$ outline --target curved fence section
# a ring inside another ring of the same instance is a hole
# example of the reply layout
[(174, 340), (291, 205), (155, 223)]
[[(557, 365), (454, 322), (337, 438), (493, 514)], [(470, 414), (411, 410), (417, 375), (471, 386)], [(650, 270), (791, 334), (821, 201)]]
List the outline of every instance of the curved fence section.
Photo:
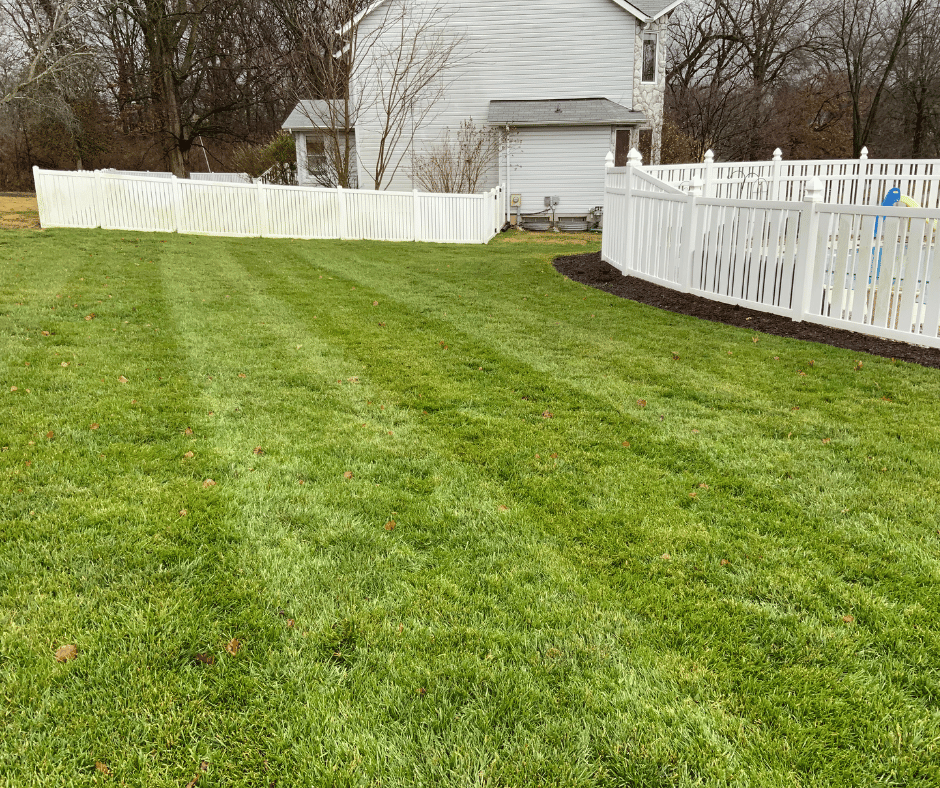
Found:
[[(602, 257), (624, 273), (711, 299), (835, 327), (940, 348), (940, 263), (936, 246), (940, 209), (841, 204), (823, 202), (832, 189), (815, 176), (800, 185), (801, 201), (704, 197), (702, 178), (690, 177), (686, 192), (635, 166), (607, 169)], [(855, 195), (873, 194), (884, 187), (878, 177), (870, 182), (856, 182)], [(924, 188), (931, 194), (938, 188), (934, 182)]]

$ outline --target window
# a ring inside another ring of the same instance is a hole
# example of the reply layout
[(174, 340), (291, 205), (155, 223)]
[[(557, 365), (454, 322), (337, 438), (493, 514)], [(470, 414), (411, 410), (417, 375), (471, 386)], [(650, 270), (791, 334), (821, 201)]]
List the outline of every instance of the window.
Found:
[(308, 134), (306, 138), (307, 168), (308, 172), (315, 175), (323, 174), (327, 169), (327, 161), (325, 141), (322, 135)]
[(654, 33), (644, 33), (642, 41), (642, 63), (641, 82), (656, 82), (656, 61), (657, 35)]

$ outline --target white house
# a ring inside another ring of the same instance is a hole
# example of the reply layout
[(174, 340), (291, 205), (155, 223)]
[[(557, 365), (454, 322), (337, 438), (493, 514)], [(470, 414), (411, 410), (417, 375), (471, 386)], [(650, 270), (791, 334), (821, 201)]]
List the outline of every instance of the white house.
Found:
[[(419, 187), (411, 163), (469, 120), (501, 131), (506, 142), (488, 166), (477, 192), (503, 182), (510, 194), (520, 194), (523, 215), (545, 211), (546, 197), (558, 197), (557, 216), (584, 216), (603, 202), (605, 156), (614, 150), (617, 165), (624, 164), (629, 147), (638, 147), (647, 162), (658, 163), (665, 85), (664, 40), (669, 13), (683, 0), (528, 0), (523, 4), (481, 0), (376, 0), (359, 16), (358, 36), (377, 52), (391, 52), (403, 35), (395, 25), (386, 30), (389, 4), (404, 3), (446, 14), (442, 29), (458, 43), (446, 68), (436, 79), (439, 92), (432, 105), (418, 110), (378, 188), (404, 191)], [(365, 100), (355, 122), (354, 135), (359, 188), (375, 188), (375, 166), (380, 157), (384, 116), (380, 102)], [(321, 167), (320, 123), (300, 104), (283, 125), (297, 138), (298, 170), (309, 183), (311, 170)], [(350, 88), (364, 97), (374, 88), (375, 80), (360, 76)]]

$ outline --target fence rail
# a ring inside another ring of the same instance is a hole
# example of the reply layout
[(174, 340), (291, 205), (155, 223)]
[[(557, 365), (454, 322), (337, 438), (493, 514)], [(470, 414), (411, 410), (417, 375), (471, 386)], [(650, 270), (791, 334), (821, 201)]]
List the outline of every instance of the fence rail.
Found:
[[(825, 203), (823, 198), (835, 190), (814, 175), (800, 185), (803, 200), (739, 199), (703, 195), (703, 180), (693, 174), (688, 191), (682, 191), (632, 164), (621, 168), (607, 167), (602, 258), (627, 274), (707, 298), (852, 331), (940, 348), (940, 264), (936, 242), (940, 209)], [(860, 198), (878, 193), (889, 174), (880, 172), (868, 181), (856, 179), (853, 193)], [(926, 194), (936, 193), (940, 170), (932, 183), (925, 174), (906, 173), (905, 177), (922, 179)]]
[(388, 192), (216, 182), (149, 176), (132, 176), (101, 171), (89, 172), (50, 171), (33, 168), (42, 227), (68, 227), (173, 232), (210, 235), (313, 239), (355, 239), (457, 243), (486, 243), (501, 229), (504, 192), (499, 186), (482, 195), (459, 195), (412, 192)]

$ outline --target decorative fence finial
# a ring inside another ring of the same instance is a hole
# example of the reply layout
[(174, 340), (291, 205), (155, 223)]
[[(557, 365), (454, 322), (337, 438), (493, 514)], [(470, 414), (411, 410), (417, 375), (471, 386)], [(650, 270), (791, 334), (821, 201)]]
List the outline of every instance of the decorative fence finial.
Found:
[(614, 163), (615, 159), (613, 151), (608, 151), (608, 152), (605, 158), (605, 167), (609, 169), (610, 168), (614, 167)]
[(868, 159), (868, 151), (867, 146), (866, 146), (861, 149), (859, 159), (863, 161)]
[(778, 162), (782, 161), (782, 151), (779, 147), (774, 150), (772, 160), (774, 162)]
[(704, 163), (708, 164), (712, 164), (714, 161), (714, 152), (710, 149), (705, 152), (704, 157)]
[(642, 156), (636, 148), (632, 148), (629, 153), (627, 159), (627, 166), (642, 166)]
[(821, 202), (823, 198), (824, 183), (817, 177), (813, 176), (807, 181), (804, 196), (804, 201), (811, 202)]
[(695, 175), (691, 180), (689, 191), (689, 194), (694, 197), (702, 197), (704, 183), (702, 179)]

